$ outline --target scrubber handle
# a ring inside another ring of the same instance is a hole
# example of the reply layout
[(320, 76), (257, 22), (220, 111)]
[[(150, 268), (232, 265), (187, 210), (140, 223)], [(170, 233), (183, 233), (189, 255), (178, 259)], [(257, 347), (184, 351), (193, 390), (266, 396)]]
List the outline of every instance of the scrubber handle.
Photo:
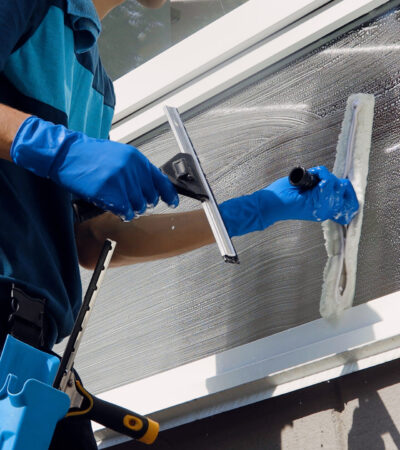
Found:
[(308, 171), (303, 167), (299, 166), (292, 169), (289, 175), (289, 180), (290, 184), (299, 188), (306, 189), (311, 189), (319, 183), (320, 179), (317, 174), (313, 174)]

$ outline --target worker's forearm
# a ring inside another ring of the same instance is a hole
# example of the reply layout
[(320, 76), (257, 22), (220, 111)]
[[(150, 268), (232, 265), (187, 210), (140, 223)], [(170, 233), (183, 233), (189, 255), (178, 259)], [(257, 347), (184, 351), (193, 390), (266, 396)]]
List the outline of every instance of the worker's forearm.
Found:
[(10, 153), (10, 149), (15, 136), (20, 126), (29, 116), (29, 114), (24, 113), (12, 108), (2, 104), (0, 104), (0, 158), (5, 159), (11, 161)]
[(214, 238), (203, 210), (199, 209), (194, 211), (178, 213), (144, 216), (138, 219), (126, 223), (110, 213), (106, 213), (79, 226), (77, 230), (77, 239), (80, 262), (84, 267), (93, 268), (101, 248), (106, 238), (117, 241), (117, 245), (111, 266), (119, 266), (126, 265), (169, 257), (184, 253), (214, 242)]
[(139, 3), (148, 8), (156, 9), (159, 8), (165, 4), (166, 0), (138, 0)]

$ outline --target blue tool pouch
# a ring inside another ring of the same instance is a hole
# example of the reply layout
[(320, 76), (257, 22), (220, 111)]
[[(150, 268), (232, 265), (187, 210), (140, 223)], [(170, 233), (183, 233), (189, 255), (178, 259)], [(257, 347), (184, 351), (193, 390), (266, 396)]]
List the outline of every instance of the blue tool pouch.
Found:
[(48, 450), (57, 422), (65, 416), (69, 408), (70, 402), (68, 395), (52, 387), (53, 382), (59, 365), (59, 358), (36, 349), (8, 335), (0, 360), (0, 450)]

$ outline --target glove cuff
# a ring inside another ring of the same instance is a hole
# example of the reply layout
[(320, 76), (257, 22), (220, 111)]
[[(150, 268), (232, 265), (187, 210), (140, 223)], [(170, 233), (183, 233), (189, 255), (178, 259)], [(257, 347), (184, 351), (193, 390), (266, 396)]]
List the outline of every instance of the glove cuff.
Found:
[(265, 227), (261, 219), (259, 208), (259, 203), (255, 193), (253, 194), (244, 196), (228, 200), (219, 205), (221, 215), (230, 237), (243, 235), (255, 231), (263, 230)]
[(66, 150), (70, 146), (64, 144), (76, 133), (70, 131), (62, 125), (56, 125), (34, 116), (31, 116), (22, 123), (15, 137), (10, 150), (10, 155), (15, 164), (28, 170), (41, 177), (51, 178), (53, 165), (58, 156), (63, 153), (62, 149)]

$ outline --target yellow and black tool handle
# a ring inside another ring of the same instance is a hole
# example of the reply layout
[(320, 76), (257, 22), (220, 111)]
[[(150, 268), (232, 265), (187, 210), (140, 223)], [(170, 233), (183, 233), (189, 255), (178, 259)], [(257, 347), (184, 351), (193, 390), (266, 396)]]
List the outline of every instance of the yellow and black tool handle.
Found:
[(159, 428), (158, 423), (144, 416), (98, 398), (94, 396), (85, 390), (79, 381), (76, 381), (76, 388), (85, 400), (80, 409), (70, 410), (66, 417), (77, 416), (84, 416), (108, 428), (137, 440), (146, 444), (152, 444), (158, 436)]
[(157, 437), (159, 429), (159, 424), (148, 418), (111, 403), (102, 400), (96, 397), (93, 397), (93, 407), (91, 411), (88, 415), (90, 419), (120, 433), (127, 435), (146, 444), (152, 444)]

